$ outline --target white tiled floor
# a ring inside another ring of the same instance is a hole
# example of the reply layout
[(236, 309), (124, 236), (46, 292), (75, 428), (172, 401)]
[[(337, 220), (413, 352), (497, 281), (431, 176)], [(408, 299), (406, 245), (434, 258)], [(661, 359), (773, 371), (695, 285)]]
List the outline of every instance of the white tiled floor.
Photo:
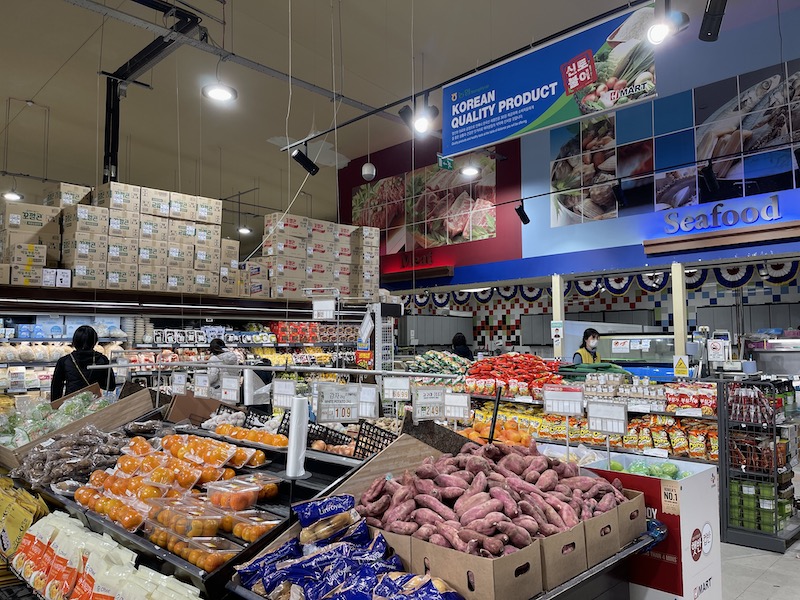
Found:
[(780, 554), (728, 544), (722, 544), (722, 564), (723, 600), (797, 600), (800, 596), (800, 542), (796, 542), (785, 554)]

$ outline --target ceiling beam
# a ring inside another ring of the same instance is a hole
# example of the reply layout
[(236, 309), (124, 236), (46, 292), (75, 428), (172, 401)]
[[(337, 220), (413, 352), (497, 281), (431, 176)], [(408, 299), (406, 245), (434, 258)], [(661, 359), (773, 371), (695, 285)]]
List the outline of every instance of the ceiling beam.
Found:
[(213, 45), (207, 41), (178, 33), (170, 29), (145, 20), (130, 14), (101, 4), (93, 0), (64, 0), (68, 3), (146, 30), (169, 40), (174, 40), (178, 42), (217, 56), (223, 61), (231, 62), (295, 86), (327, 98), (332, 101), (336, 101), (366, 113), (372, 113), (396, 123), (402, 123), (401, 119), (396, 115), (384, 112), (377, 112), (374, 107), (293, 76), (290, 78), (288, 74), (252, 60), (235, 54)]

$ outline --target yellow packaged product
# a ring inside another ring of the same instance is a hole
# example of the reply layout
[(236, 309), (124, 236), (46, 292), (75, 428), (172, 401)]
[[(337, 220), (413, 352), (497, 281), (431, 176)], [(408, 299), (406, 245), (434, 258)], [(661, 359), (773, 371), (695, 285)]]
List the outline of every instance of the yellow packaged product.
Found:
[(635, 422), (631, 421), (628, 426), (628, 430), (626, 434), (623, 438), (623, 444), (624, 448), (629, 449), (638, 449), (639, 427)]
[(688, 440), (685, 432), (680, 427), (671, 427), (668, 431), (672, 454), (679, 456), (684, 455), (688, 453)]
[(592, 432), (592, 444), (597, 445), (605, 445), (606, 441), (606, 435), (600, 432)]
[(707, 431), (699, 428), (694, 428), (689, 430), (688, 431), (688, 452), (690, 457), (694, 458), (703, 459), (707, 458), (706, 440), (707, 436)]
[(618, 448), (623, 448), (623, 436), (616, 434), (609, 436), (609, 442), (611, 447)]
[(655, 426), (651, 428), (652, 439), (654, 448), (670, 451), (671, 450), (671, 446), (668, 434), (666, 428), (663, 426)]
[(708, 432), (708, 459), (716, 462), (719, 458), (719, 445), (718, 432), (715, 428), (710, 428)]
[(640, 451), (647, 449), (653, 448), (653, 440), (651, 431), (650, 427), (644, 426), (639, 429), (639, 436), (637, 446)]
[(588, 422), (584, 421), (581, 426), (579, 432), (579, 438), (581, 443), (586, 444), (592, 444), (593, 437), (591, 432), (588, 426)]

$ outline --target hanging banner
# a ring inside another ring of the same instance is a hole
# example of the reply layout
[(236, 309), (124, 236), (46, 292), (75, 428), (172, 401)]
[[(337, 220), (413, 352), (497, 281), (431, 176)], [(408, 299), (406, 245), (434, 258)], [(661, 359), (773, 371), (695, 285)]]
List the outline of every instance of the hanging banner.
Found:
[(537, 130), (547, 128), (591, 114), (623, 107), (633, 102), (653, 98), (656, 94), (654, 46), (647, 41), (646, 34), (654, 19), (654, 8), (650, 5), (593, 26), (570, 36), (516, 57), (443, 88), (443, 124), (442, 155), (449, 156), (463, 153)]

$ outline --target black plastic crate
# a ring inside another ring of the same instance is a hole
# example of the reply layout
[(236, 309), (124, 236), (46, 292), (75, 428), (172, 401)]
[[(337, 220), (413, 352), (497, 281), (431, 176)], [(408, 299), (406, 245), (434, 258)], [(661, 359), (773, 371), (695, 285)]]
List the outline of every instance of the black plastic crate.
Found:
[(398, 437), (393, 433), (385, 430), (361, 418), (359, 425), (359, 433), (357, 438), (353, 456), (362, 459), (367, 458), (381, 451), (394, 441)]
[(0, 587), (0, 600), (36, 600), (36, 596), (32, 589), (28, 587), (25, 583), (16, 582), (4, 587)]
[[(309, 423), (308, 438), (309, 446), (311, 442), (319, 440), (331, 445), (346, 445), (353, 441), (351, 437), (323, 425), (313, 423)], [(277, 433), (287, 436), (289, 436), (289, 429), (290, 413), (286, 411), (278, 428)]]

